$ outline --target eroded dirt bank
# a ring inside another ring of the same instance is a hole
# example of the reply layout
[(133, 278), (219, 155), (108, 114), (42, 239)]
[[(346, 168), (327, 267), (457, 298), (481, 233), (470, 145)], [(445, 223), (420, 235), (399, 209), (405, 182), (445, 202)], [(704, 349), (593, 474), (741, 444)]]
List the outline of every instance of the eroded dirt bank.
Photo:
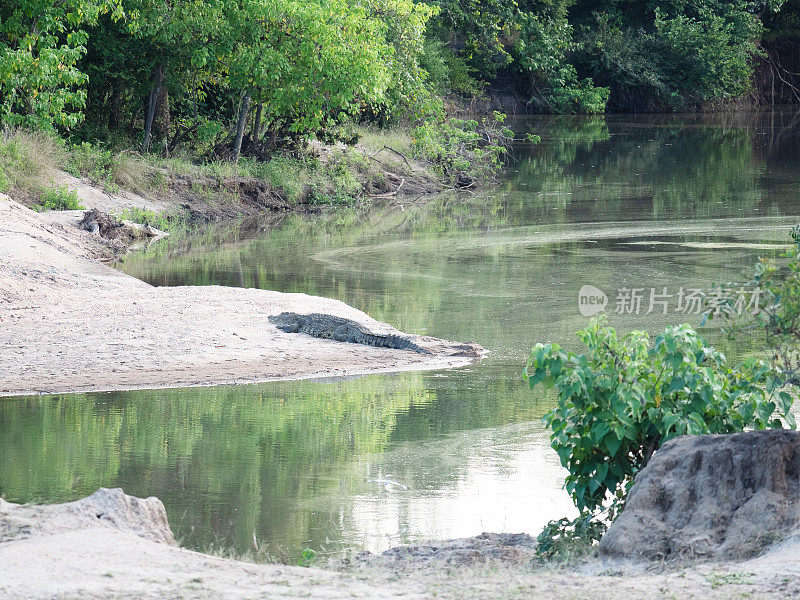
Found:
[(0, 197), (0, 396), (39, 393), (189, 386), (350, 375), (403, 370), (442, 368), (465, 365), (479, 358), (483, 350), (474, 344), (463, 345), (427, 337), (411, 336), (416, 343), (430, 351), (431, 355), (338, 342), (284, 333), (268, 322), (268, 316), (287, 311), (328, 313), (352, 319), (379, 333), (400, 333), (339, 301), (306, 295), (214, 286), (156, 288), (101, 264), (96, 260), (100, 251), (97, 238), (66, 223), (60, 215), (34, 212), (6, 197)]

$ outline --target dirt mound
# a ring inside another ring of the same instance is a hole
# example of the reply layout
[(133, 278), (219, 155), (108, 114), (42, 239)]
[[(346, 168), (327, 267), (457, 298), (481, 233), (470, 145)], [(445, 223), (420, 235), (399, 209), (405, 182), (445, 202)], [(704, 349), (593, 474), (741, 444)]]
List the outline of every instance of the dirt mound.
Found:
[(132, 532), (147, 540), (175, 545), (175, 540), (168, 522), (164, 506), (158, 498), (153, 497), (142, 499), (125, 494), (121, 488), (113, 489), (101, 488), (88, 497), (72, 502), (61, 504), (33, 506), (23, 506), (0, 501), (0, 542), (46, 534), (52, 534), (92, 527), (107, 527)]
[(633, 559), (651, 559), (681, 557), (700, 557), (715, 559), (752, 557), (793, 533), (800, 522), (800, 431), (772, 430), (728, 435), (685, 436), (668, 441), (637, 476), (625, 509), (602, 539), (599, 548), (602, 555)]
[(234, 188), (238, 193), (240, 200), (250, 205), (259, 210), (274, 211), (283, 211), (288, 210), (292, 207), (284, 197), (283, 189), (274, 189), (266, 182), (258, 179), (246, 178), (241, 178), (233, 182), (229, 182), (226, 187), (230, 188), (234, 186)]
[[(355, 566), (378, 567), (412, 571), (429, 568), (440, 568), (444, 566), (466, 566), (491, 562), (507, 566), (528, 564), (535, 558), (537, 544), (536, 540), (527, 534), (485, 533), (475, 537), (456, 539), (424, 544), (394, 547), (378, 555), (366, 552), (358, 555), (354, 558)], [(346, 568), (354, 566), (349, 564), (335, 565), (339, 568)]]
[(85, 212), (79, 223), (79, 228), (92, 233), (96, 233), (106, 238), (113, 239), (122, 239), (127, 238), (129, 234), (126, 229), (125, 225), (121, 221), (110, 215), (95, 208)]

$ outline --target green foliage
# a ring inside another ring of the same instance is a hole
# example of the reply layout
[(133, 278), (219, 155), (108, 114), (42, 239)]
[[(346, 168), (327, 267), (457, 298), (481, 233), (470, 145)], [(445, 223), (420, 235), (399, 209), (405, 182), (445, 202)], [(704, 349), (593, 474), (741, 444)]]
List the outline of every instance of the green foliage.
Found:
[(346, 0), (335, 0), (331, 2), (272, 2), (252, 1), (244, 3), (237, 31), (238, 40), (230, 56), (230, 85), (251, 94), (254, 100), (265, 103), (267, 127), (299, 135), (312, 135), (340, 123), (358, 113), (365, 103), (380, 103), (384, 98), (389, 82), (384, 57), (392, 52), (382, 39), (380, 24), (364, 11), (351, 6)]
[(48, 130), (73, 127), (81, 121), (86, 98), (84, 87), (88, 76), (78, 68), (78, 62), (86, 51), (87, 35), (84, 26), (96, 22), (99, 15), (111, 12), (117, 20), (122, 16), (121, 6), (117, 0), (20, 0), (16, 2), (0, 4), (0, 113), (0, 123), (5, 126), (27, 126)]
[(590, 78), (581, 79), (575, 69), (568, 61), (568, 54), (573, 48), (573, 29), (568, 19), (568, 9), (572, 0), (538, 1), (534, 0), (439, 0), (441, 13), (433, 28), (439, 39), (450, 41), (451, 48), (461, 46), (452, 43), (455, 39), (464, 42), (456, 55), (479, 81), (489, 81), (502, 77), (517, 81), (520, 92), (529, 95), (534, 106), (545, 112), (570, 113), (596, 113), (604, 111), (609, 90), (595, 87)]
[(777, 365), (784, 380), (800, 386), (800, 224), (792, 230), (793, 246), (782, 256), (786, 261), (783, 269), (773, 260), (762, 260), (757, 266), (754, 287), (764, 293), (763, 303), (764, 309), (755, 316), (766, 332), (767, 347), (771, 350), (773, 364)]
[[(749, 335), (754, 323), (765, 332), (766, 349), (782, 380), (796, 386), (800, 385), (800, 225), (796, 225), (791, 232), (793, 244), (781, 257), (781, 261), (762, 259), (756, 265), (754, 278), (745, 285), (730, 285), (719, 288), (719, 297), (715, 299), (715, 306), (708, 308), (704, 314), (707, 319), (717, 318), (726, 322), (728, 333), (733, 337), (745, 332)], [(758, 312), (746, 311), (740, 316), (735, 306), (741, 290), (747, 290), (758, 298)]]
[(22, 0), (0, 6), (0, 125), (74, 132), (88, 114), (83, 139), (112, 139), (115, 132), (140, 133), (144, 116), (141, 109), (154, 89), (156, 72), (164, 75), (156, 133), (158, 146), (181, 143), (202, 157), (229, 143), (241, 101), (249, 97), (261, 109), (262, 123), (249, 127), (251, 136), (266, 127), (272, 144), (301, 142), (331, 134), (340, 123), (369, 119), (384, 123), (437, 113), (437, 94), (479, 95), (490, 83), (512, 84), (540, 111), (563, 113), (599, 113), (609, 104), (618, 108), (673, 108), (733, 98), (746, 93), (765, 20), (785, 33), (797, 21), (795, 4), (780, 1), (662, 0), (609, 0), (600, 4), (586, 0), (244, 0), (229, 2), (222, 0)]
[(435, 171), (453, 186), (466, 187), (477, 181), (487, 181), (494, 177), (501, 167), (501, 162), (513, 137), (513, 132), (502, 125), (505, 118), (504, 114), (495, 112), (492, 119), (466, 120), (442, 117), (429, 119), (413, 130), (412, 151), (415, 156), (422, 157), (434, 165)]
[(696, 0), (678, 3), (651, 0), (634, 5), (626, 0), (612, 0), (600, 8), (588, 0), (578, 0), (572, 14), (578, 31), (573, 62), (580, 71), (588, 73), (599, 83), (610, 88), (612, 105), (617, 108), (653, 110), (667, 108), (675, 109), (704, 102), (724, 100), (745, 94), (749, 90), (754, 56), (758, 55), (756, 41), (763, 32), (761, 20), (764, 7), (745, 0), (731, 2)]
[(547, 103), (553, 112), (560, 114), (596, 114), (605, 112), (610, 92), (608, 88), (595, 86), (591, 79), (578, 80), (576, 72), (572, 65), (567, 65), (557, 71), (556, 75), (551, 80), (551, 89)]
[(781, 427), (783, 421), (795, 427), (791, 395), (781, 389), (774, 370), (764, 361), (752, 359), (737, 367), (730, 367), (724, 355), (709, 346), (687, 325), (668, 328), (651, 343), (647, 332), (635, 331), (621, 338), (602, 318), (577, 334), (587, 348), (587, 354), (577, 355), (563, 351), (557, 344), (537, 344), (529, 357), (524, 376), (532, 388), (539, 385), (556, 391), (558, 405), (545, 418), (551, 430), (551, 442), (568, 474), (565, 486), (579, 510), (594, 511), (602, 507), (609, 495), (617, 502), (623, 500), (635, 474), (646, 465), (656, 450), (668, 439), (684, 434), (730, 433), (752, 428)]
[(301, 552), (300, 557), (298, 561), (298, 566), (305, 567), (309, 567), (313, 565), (316, 560), (317, 556), (317, 552), (310, 548), (304, 548)]
[(149, 226), (162, 231), (168, 231), (184, 224), (181, 220), (166, 214), (135, 207), (125, 210), (119, 215), (121, 219), (130, 221), (140, 224)]
[(477, 96), (482, 93), (485, 84), (474, 77), (474, 69), (460, 56), (441, 40), (437, 38), (426, 38), (423, 52), (420, 58), (420, 65), (427, 74), (429, 84), (434, 92), (441, 94), (457, 93), (467, 96)]
[(86, 142), (71, 148), (67, 165), (67, 169), (75, 176), (87, 178), (96, 184), (102, 185), (105, 190), (112, 193), (119, 191), (119, 187), (116, 183), (116, 171), (118, 163), (117, 156), (111, 150)]
[(47, 211), (78, 210), (84, 210), (84, 206), (82, 206), (75, 190), (71, 190), (65, 185), (61, 186), (52, 186), (41, 193), (40, 202), (40, 210)]
[(550, 521), (537, 537), (537, 555), (545, 560), (578, 558), (591, 552), (593, 545), (601, 539), (608, 527), (603, 521), (595, 519), (592, 513), (585, 511), (576, 518), (572, 520), (566, 518)]
[(754, 61), (760, 54), (758, 39), (764, 35), (764, 23), (796, 36), (797, 8), (792, 3), (737, 0), (731, 2), (719, 0), (608, 0), (601, 3), (591, 0), (437, 0), (442, 13), (433, 20), (432, 33), (467, 63), (480, 81), (491, 82), (529, 96), (536, 109), (549, 112), (603, 112), (608, 101), (613, 108), (642, 110), (675, 109), (711, 101), (723, 101), (748, 93)]

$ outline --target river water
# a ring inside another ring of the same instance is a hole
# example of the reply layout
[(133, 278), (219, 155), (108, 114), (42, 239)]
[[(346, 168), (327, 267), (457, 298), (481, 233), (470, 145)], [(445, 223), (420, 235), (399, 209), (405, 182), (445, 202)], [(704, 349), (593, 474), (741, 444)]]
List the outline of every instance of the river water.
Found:
[[(800, 212), (800, 115), (781, 111), (729, 115), (519, 119), (513, 126), (542, 135), (539, 146), (519, 145), (504, 181), (491, 191), (330, 210), (321, 215), (281, 215), (162, 244), (126, 259), (119, 268), (156, 285), (234, 285), (335, 297), (405, 331), (482, 344), (491, 354), (477, 366), (449, 371), (371, 376), (345, 380), (35, 397), (0, 400), (0, 492), (8, 501), (63, 501), (81, 497), (101, 486), (122, 486), (130, 494), (161, 497), (180, 542), (191, 548), (249, 550), (257, 538), (260, 548), (279, 560), (294, 561), (304, 547), (324, 553), (364, 549), (379, 551), (402, 542), (473, 535), (483, 531), (538, 532), (547, 521), (575, 513), (561, 485), (564, 475), (540, 419), (554, 400), (528, 388), (520, 377), (529, 348), (549, 339), (578, 350), (574, 332), (589, 322), (579, 308), (579, 290), (589, 284), (605, 295), (610, 322), (622, 330), (645, 329), (654, 333), (673, 323), (701, 324), (690, 299), (694, 290), (707, 291), (713, 283), (746, 280), (758, 256), (777, 256)], [(749, 349), (733, 346), (714, 328), (703, 334), (736, 356)]]

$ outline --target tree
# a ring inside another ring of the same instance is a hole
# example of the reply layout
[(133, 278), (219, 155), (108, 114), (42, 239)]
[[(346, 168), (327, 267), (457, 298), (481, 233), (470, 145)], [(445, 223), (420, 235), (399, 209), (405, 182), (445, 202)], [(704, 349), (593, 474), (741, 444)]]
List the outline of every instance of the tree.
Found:
[(754, 59), (759, 53), (757, 42), (763, 32), (762, 15), (781, 8), (782, 0), (766, 2), (707, 0), (647, 0), (642, 2), (630, 0), (610, 0), (601, 4), (587, 0), (578, 0), (571, 10), (571, 20), (577, 32), (573, 63), (579, 72), (591, 76), (598, 84), (611, 88), (610, 103), (613, 108), (625, 110), (653, 110), (676, 109), (712, 101), (728, 100), (749, 93)]
[(569, 8), (574, 0), (438, 0), (441, 12), (436, 21), (435, 31), (466, 59), (479, 79), (490, 80), (504, 78), (512, 82), (519, 92), (527, 94), (535, 108), (544, 112), (567, 113), (595, 113), (604, 111), (609, 92), (604, 88), (596, 87), (590, 78), (580, 79), (576, 70), (569, 62), (569, 54), (574, 47), (572, 26), (569, 21)]
[(100, 15), (109, 13), (117, 20), (123, 16), (120, 0), (20, 0), (16, 2), (0, 4), (0, 112), (0, 122), (7, 126), (26, 126), (50, 130), (55, 127), (69, 129), (81, 122), (86, 100), (85, 85), (88, 77), (76, 67), (86, 50), (87, 35), (84, 27), (96, 23)]
[(232, 26), (237, 42), (228, 58), (228, 84), (231, 89), (247, 94), (263, 106), (263, 117), (269, 129), (298, 137), (312, 136), (357, 115), (367, 104), (383, 102), (390, 80), (386, 57), (393, 55), (393, 49), (385, 43), (381, 23), (370, 17), (367, 11), (344, 0), (333, 0), (324, 2), (284, 0), (244, 0)]

